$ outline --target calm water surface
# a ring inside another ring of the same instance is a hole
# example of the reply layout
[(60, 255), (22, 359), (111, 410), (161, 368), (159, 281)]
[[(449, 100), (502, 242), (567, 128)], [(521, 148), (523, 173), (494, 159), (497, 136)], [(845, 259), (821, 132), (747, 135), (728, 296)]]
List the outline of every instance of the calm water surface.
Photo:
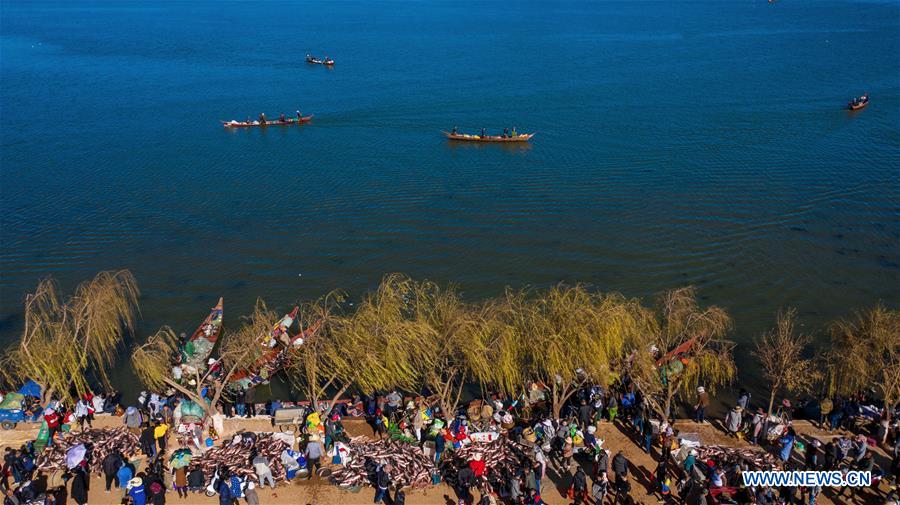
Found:
[[(12, 339), (20, 329), (22, 297), (44, 276), (53, 275), (68, 289), (102, 269), (131, 268), (143, 289), (141, 337), (164, 323), (189, 332), (221, 294), (226, 300), (226, 324), (236, 324), (258, 295), (280, 308), (340, 287), (357, 297), (390, 271), (458, 283), (470, 299), (497, 294), (505, 287), (579, 281), (641, 297), (692, 282), (708, 302), (724, 305), (736, 319), (735, 339), (745, 344), (770, 324), (779, 306), (797, 305), (806, 330), (820, 331), (827, 321), (882, 300), (897, 307), (900, 297), (900, 3), (889, 2), (813, 1), (578, 2), (354, 1), (298, 2), (2, 2), (0, 7), (0, 254), (0, 341)], [(515, 126), (538, 134), (528, 147), (453, 145), (438, 133), (455, 125), (468, 131)], [(244, 131), (225, 131), (217, 121), (297, 110), (316, 115), (311, 126)], [(868, 90), (873, 104), (857, 114), (842, 110), (848, 99)], [(334, 70), (303, 63), (306, 52), (336, 58)], [(738, 355), (745, 379), (754, 381), (746, 345)]]

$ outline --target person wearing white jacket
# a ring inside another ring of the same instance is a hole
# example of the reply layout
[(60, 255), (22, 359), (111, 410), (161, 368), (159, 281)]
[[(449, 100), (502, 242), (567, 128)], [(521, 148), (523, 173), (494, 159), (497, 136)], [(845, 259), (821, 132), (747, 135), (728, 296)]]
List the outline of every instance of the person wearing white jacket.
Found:
[(84, 429), (85, 423), (87, 423), (88, 427), (92, 428), (92, 424), (91, 407), (88, 406), (88, 402), (84, 399), (80, 399), (76, 404), (74, 411), (74, 415), (81, 428), (82, 432)]

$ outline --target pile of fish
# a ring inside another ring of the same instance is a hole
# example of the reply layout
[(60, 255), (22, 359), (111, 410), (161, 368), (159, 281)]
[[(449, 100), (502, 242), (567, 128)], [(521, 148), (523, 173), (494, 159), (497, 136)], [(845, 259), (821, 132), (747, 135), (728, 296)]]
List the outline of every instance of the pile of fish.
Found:
[(779, 466), (779, 462), (773, 455), (761, 450), (746, 448), (736, 448), (713, 445), (698, 447), (698, 460), (705, 461), (711, 459), (719, 462), (733, 460), (741, 460), (747, 462), (752, 468), (761, 469)]
[(70, 433), (50, 446), (37, 457), (35, 462), (38, 469), (44, 471), (51, 471), (64, 470), (66, 466), (66, 454), (69, 449), (78, 445), (84, 445), (88, 450), (88, 456), (89, 470), (98, 474), (102, 472), (102, 461), (110, 454), (117, 451), (122, 454), (126, 461), (132, 459), (139, 454), (139, 441), (137, 436), (131, 433), (124, 427), (113, 429), (90, 429), (75, 433)]
[(385, 440), (379, 441), (370, 441), (365, 437), (354, 437), (349, 444), (350, 457), (347, 466), (335, 470), (331, 476), (332, 482), (340, 487), (349, 488), (371, 485), (374, 478), (374, 469), (376, 465), (390, 464), (392, 468), (389, 474), (394, 485), (416, 488), (424, 488), (430, 485), (435, 466), (432, 458), (426, 455), (420, 447), (405, 442)]
[(273, 475), (276, 480), (282, 480), (285, 476), (285, 470), (281, 460), (281, 453), (289, 446), (285, 441), (274, 438), (272, 434), (240, 433), (232, 440), (211, 449), (198, 456), (192, 458), (189, 468), (201, 467), (209, 485), (218, 469), (223, 467), (228, 469), (232, 474), (241, 477), (250, 477), (254, 481), (256, 476), (252, 463), (252, 459), (259, 454), (267, 457)]
[(506, 437), (501, 437), (495, 441), (482, 443), (475, 442), (455, 450), (445, 452), (441, 459), (440, 470), (443, 478), (450, 486), (456, 486), (458, 470), (474, 459), (476, 454), (480, 454), (485, 464), (485, 475), (489, 481), (506, 481), (509, 476), (514, 474), (517, 469), (531, 466), (529, 455), (532, 451), (527, 447)]

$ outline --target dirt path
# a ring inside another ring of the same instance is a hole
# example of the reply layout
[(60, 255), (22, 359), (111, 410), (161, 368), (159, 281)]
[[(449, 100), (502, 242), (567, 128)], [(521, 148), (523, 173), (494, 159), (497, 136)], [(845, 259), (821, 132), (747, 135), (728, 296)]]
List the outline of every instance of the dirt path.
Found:
[[(276, 490), (258, 490), (261, 504), (336, 505), (359, 505), (373, 503), (374, 490), (366, 488), (355, 494), (342, 491), (326, 481), (313, 480), (280, 483)], [(656, 467), (657, 448), (653, 448), (652, 455), (644, 453), (618, 421), (615, 425), (608, 423), (602, 424), (596, 435), (605, 441), (604, 446), (614, 453), (621, 449), (632, 464), (633, 485), (632, 493), (636, 503), (649, 504), (661, 503), (650, 491), (650, 477)], [(677, 428), (683, 432), (697, 432), (703, 444), (743, 447), (750, 445), (726, 436), (718, 423), (701, 425), (685, 420), (678, 423)], [(456, 505), (455, 495), (449, 487), (441, 485), (432, 488), (407, 492), (407, 503), (411, 505)], [(543, 498), (548, 505), (561, 505), (571, 503), (561, 496), (560, 490), (568, 486), (568, 477), (548, 469), (548, 478), (543, 483)], [(37, 436), (37, 425), (23, 426), (7, 431), (0, 431), (0, 448), (9, 446), (17, 447)], [(273, 431), (269, 418), (258, 417), (254, 419), (230, 419), (225, 422), (225, 437), (242, 430)], [(121, 493), (114, 489), (110, 494), (104, 493), (104, 480), (100, 477), (94, 477), (91, 482), (90, 505), (117, 505), (121, 499)], [(821, 495), (818, 503), (843, 503), (870, 504), (882, 503), (888, 488), (886, 483), (881, 483), (881, 497), (870, 492), (862, 493), (855, 502), (847, 500), (833, 501), (830, 489)], [(818, 429), (804, 421), (797, 421), (794, 425), (804, 442), (815, 436), (824, 442), (839, 434), (831, 434)], [(217, 505), (218, 499), (195, 494), (181, 500), (173, 493), (168, 493), (167, 503)], [(363, 420), (347, 419), (344, 425), (351, 436), (372, 434)], [(93, 425), (97, 428), (121, 426), (121, 417), (99, 416)], [(887, 455), (878, 448), (876, 463), (885, 468), (890, 463)], [(58, 484), (58, 476), (51, 476), (50, 485)]]

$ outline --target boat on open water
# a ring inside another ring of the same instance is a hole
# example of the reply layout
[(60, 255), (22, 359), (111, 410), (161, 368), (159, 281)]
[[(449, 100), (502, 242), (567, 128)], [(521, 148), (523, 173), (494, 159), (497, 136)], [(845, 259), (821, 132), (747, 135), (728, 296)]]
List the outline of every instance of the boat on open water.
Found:
[(228, 121), (222, 121), (223, 126), (227, 128), (241, 128), (256, 127), (279, 126), (285, 126), (302, 124), (310, 122), (314, 116), (312, 115), (295, 118), (290, 118), (283, 120), (275, 120), (262, 122), (258, 120), (254, 121), (238, 121), (234, 120)]
[(441, 131), (450, 140), (478, 142), (500, 143), (521, 142), (528, 142), (535, 134), (535, 133), (503, 135), (475, 135), (462, 133)]
[(327, 66), (334, 66), (334, 60), (327, 57), (320, 59), (310, 55), (306, 55), (306, 62), (312, 64), (317, 64)]
[(857, 98), (855, 98), (849, 102), (847, 108), (852, 111), (858, 110), (863, 108), (867, 106), (869, 102), (869, 96), (867, 92), (865, 94)]

